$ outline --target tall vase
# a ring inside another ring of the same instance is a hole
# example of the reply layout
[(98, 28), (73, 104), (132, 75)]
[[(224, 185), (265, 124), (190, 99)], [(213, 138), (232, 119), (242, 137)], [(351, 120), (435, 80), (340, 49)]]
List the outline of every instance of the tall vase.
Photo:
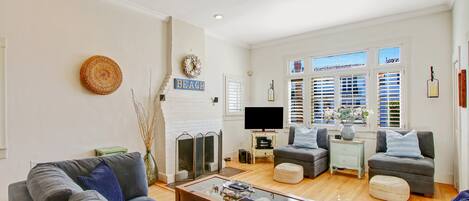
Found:
[(354, 124), (349, 123), (345, 123), (344, 122), (343, 127), (341, 130), (341, 135), (343, 140), (347, 140), (352, 141), (355, 136), (355, 129), (353, 125)]
[(149, 186), (155, 184), (158, 179), (158, 170), (155, 159), (150, 150), (147, 150), (147, 151), (144, 157), (144, 161), (146, 170), (147, 181)]

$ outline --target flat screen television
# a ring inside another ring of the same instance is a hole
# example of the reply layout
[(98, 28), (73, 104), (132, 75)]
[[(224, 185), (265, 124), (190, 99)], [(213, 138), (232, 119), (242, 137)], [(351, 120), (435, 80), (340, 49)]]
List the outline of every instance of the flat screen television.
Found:
[(244, 121), (245, 129), (261, 129), (264, 131), (267, 129), (283, 129), (283, 107), (245, 107), (245, 116)]

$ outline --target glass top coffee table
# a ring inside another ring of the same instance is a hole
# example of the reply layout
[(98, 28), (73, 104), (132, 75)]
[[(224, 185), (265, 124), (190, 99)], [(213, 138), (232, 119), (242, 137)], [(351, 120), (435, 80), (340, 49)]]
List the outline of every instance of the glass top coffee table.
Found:
[(251, 200), (256, 201), (303, 201), (303, 200), (307, 201), (307, 199), (300, 198), (295, 196), (259, 187), (251, 185), (252, 192), (251, 192), (243, 199), (230, 199), (225, 196), (222, 192), (223, 188), (223, 184), (232, 180), (218, 175), (213, 175), (208, 177), (204, 178), (188, 183), (181, 185), (176, 187), (176, 201), (217, 201), (234, 200), (247, 201)]

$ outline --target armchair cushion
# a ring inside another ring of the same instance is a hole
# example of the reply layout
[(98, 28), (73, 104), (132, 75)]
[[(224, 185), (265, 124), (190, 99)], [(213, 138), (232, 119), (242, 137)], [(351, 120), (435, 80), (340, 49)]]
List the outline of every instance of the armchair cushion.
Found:
[(299, 148), (292, 145), (289, 145), (285, 146), (274, 149), (274, 153), (275, 157), (280, 157), (284, 158), (295, 159), (301, 161), (310, 161), (312, 162), (328, 156), (328, 150), (321, 148), (313, 149), (303, 148)]
[(317, 142), (317, 133), (318, 129), (316, 128), (311, 128), (311, 129), (304, 127), (296, 127), (295, 132), (295, 137), (293, 145), (296, 147), (302, 148), (306, 148), (315, 149), (319, 148)]
[[(419, 143), (419, 147), (421, 151), (421, 153), (424, 157), (435, 158), (434, 149), (433, 133), (428, 131), (418, 131), (417, 134), (418, 139)], [(386, 152), (387, 150), (386, 135), (386, 131), (384, 130), (379, 130), (377, 133), (377, 141), (376, 152)], [(410, 131), (396, 131), (399, 133), (404, 135), (405, 134), (409, 132)]]
[[(328, 136), (326, 128), (318, 128), (317, 135), (317, 143), (319, 148), (322, 148), (328, 150), (329, 148)], [(291, 145), (294, 143), (295, 135), (295, 131), (296, 127), (295, 126), (291, 126), (290, 125), (289, 132), (288, 144)]]
[(398, 157), (388, 156), (383, 153), (377, 153), (368, 159), (368, 163), (369, 167), (375, 169), (387, 170), (419, 175), (429, 176), (433, 177), (434, 173), (434, 161), (432, 158), (426, 157), (422, 159), (408, 158), (402, 158)]

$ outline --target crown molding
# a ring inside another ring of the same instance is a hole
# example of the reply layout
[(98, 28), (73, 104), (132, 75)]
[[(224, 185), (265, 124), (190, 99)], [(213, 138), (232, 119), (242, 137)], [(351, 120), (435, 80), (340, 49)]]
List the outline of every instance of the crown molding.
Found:
[(436, 6), (414, 11), (391, 15), (357, 22), (344, 24), (326, 28), (311, 31), (299, 34), (289, 36), (268, 41), (259, 43), (252, 44), (250, 49), (255, 49), (278, 45), (290, 42), (307, 39), (318, 36), (328, 34), (332, 34), (349, 30), (354, 29), (372, 26), (375, 25), (414, 18), (427, 15), (444, 12), (450, 10), (450, 7), (446, 4)]
[(120, 5), (145, 14), (155, 17), (164, 21), (168, 21), (169, 19), (169, 15), (156, 11), (152, 9), (147, 8), (141, 5), (136, 3), (129, 0), (106, 0), (112, 3)]

